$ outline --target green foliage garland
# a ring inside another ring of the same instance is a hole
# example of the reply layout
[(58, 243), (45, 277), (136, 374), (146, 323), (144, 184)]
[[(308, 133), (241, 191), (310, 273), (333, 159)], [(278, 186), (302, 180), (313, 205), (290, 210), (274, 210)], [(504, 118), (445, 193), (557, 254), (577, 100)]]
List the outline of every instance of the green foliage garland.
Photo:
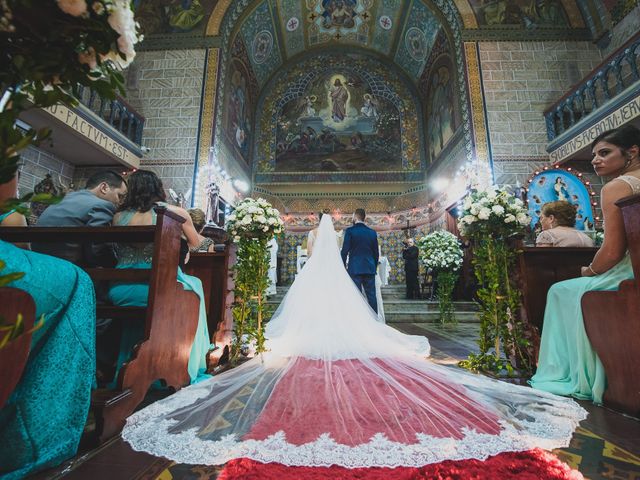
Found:
[(265, 293), (268, 286), (269, 252), (268, 243), (274, 235), (282, 232), (284, 225), (277, 210), (262, 198), (256, 199), (248, 198), (238, 204), (234, 213), (227, 218), (227, 230), (238, 245), (237, 263), (234, 267), (235, 277), (235, 299), (232, 309), (234, 320), (234, 336), (232, 344), (230, 359), (232, 363), (237, 362), (243, 349), (248, 344), (255, 344), (255, 354), (265, 351), (264, 320), (266, 314)]
[(514, 287), (510, 272), (513, 268), (516, 252), (509, 238), (521, 233), (530, 222), (523, 203), (505, 190), (492, 186), (485, 190), (474, 190), (465, 200), (459, 226), (464, 235), (471, 241), (474, 253), (472, 262), (479, 287), (477, 292), (480, 314), (479, 354), (473, 354), (459, 365), (474, 371), (484, 371), (500, 374), (505, 372), (510, 375), (514, 373), (514, 367), (526, 372), (531, 371), (531, 361), (527, 353), (528, 341), (525, 336), (524, 327), (517, 317), (520, 303), (519, 291)]

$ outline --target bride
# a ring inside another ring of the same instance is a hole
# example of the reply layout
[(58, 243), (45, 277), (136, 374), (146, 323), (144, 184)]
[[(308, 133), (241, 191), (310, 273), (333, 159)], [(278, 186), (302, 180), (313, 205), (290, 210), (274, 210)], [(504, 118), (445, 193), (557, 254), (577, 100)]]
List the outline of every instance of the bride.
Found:
[(523, 451), (538, 447), (549, 450), (567, 445), (577, 424), (587, 415), (573, 400), (475, 375), (428, 361), (429, 343), (424, 337), (406, 335), (380, 322), (343, 267), (330, 215), (323, 215), (311, 256), (267, 326), (268, 351), (229, 371), (189, 387), (130, 416), (121, 435), (135, 449), (183, 463), (217, 465), (239, 457), (294, 466), (315, 466), (374, 467), (421, 466), (446, 460), (483, 459), (504, 451)]

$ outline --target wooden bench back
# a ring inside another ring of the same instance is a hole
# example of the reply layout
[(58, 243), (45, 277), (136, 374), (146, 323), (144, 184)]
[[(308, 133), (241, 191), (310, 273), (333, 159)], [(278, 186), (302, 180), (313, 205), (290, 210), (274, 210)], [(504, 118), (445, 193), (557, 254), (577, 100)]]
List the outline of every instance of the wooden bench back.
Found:
[(151, 269), (85, 268), (94, 281), (149, 282), (148, 307), (97, 306), (97, 314), (102, 318), (145, 318), (145, 337), (134, 350), (132, 358), (121, 368), (117, 381), (118, 388), (114, 391), (94, 391), (92, 403), (96, 417), (96, 430), (101, 442), (121, 431), (125, 420), (143, 399), (151, 383), (162, 378), (168, 386), (178, 389), (189, 383), (188, 362), (198, 323), (200, 300), (193, 292), (185, 291), (177, 279), (183, 218), (163, 207), (156, 207), (157, 221), (155, 226), (85, 227), (0, 227), (0, 238), (10, 242), (64, 243), (69, 242), (108, 243), (154, 243)]
[(591, 291), (584, 294), (581, 302), (585, 328), (592, 346), (597, 353), (604, 366), (607, 378), (607, 389), (604, 395), (604, 403), (609, 407), (640, 418), (640, 232), (640, 194), (620, 200), (616, 205), (621, 208), (623, 214), (627, 244), (635, 279), (622, 281), (616, 291)]
[(522, 317), (541, 332), (548, 291), (553, 284), (567, 279), (576, 278), (581, 275), (581, 267), (590, 264), (598, 248), (533, 247), (522, 247), (518, 256), (517, 267), (518, 283), (522, 293)]

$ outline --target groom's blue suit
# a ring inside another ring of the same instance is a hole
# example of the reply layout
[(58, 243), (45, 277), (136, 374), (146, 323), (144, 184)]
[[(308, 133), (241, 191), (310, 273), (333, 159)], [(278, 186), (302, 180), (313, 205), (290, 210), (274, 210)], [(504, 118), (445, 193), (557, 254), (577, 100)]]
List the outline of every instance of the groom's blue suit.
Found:
[(343, 261), (347, 267), (347, 271), (359, 289), (364, 289), (368, 302), (373, 309), (377, 314), (377, 304), (375, 288), (375, 277), (379, 256), (378, 241), (376, 232), (360, 221), (351, 227), (345, 230), (341, 254)]

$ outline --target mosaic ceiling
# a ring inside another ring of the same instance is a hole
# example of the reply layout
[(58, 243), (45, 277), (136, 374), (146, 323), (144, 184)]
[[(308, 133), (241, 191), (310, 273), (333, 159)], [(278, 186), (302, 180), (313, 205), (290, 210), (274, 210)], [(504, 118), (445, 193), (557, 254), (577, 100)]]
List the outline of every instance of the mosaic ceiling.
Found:
[[(299, 54), (317, 49), (358, 47), (391, 60), (416, 82), (423, 72), (438, 33), (443, 29), (442, 20), (428, 0), (262, 0), (249, 3), (235, 23), (234, 36), (241, 35), (247, 47), (252, 66), (261, 88), (279, 67)], [(465, 28), (496, 32), (504, 31), (511, 35), (519, 30), (528, 32), (519, 36), (544, 33), (585, 29), (586, 26), (576, 0), (452, 0)]]

